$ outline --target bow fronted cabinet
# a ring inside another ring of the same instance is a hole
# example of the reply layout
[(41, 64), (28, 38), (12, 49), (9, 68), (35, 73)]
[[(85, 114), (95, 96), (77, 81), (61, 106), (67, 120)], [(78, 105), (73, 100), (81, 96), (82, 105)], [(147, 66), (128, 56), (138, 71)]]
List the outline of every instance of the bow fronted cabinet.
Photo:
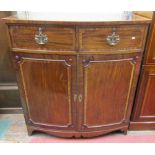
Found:
[(69, 20), (67, 19), (59, 19), (56, 21), (52, 14), (49, 19), (44, 20), (43, 15), (35, 14), (30, 14), (21, 18), (17, 15), (3, 19), (7, 25), (10, 38), (12, 58), (14, 63), (14, 67), (16, 71), (25, 118), (29, 135), (34, 131), (42, 131), (54, 135), (62, 137), (91, 137), (100, 135), (117, 130), (121, 130), (122, 132), (126, 133), (129, 125), (131, 112), (142, 58), (146, 41), (150, 19), (133, 14), (130, 16), (120, 15), (111, 20), (106, 16), (99, 16), (94, 19), (92, 15), (84, 21), (77, 18)]

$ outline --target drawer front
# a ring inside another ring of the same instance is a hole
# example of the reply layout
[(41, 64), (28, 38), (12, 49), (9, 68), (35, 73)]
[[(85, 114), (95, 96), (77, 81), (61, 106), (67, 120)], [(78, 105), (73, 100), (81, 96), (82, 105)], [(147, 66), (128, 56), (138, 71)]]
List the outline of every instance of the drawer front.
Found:
[(64, 28), (60, 27), (40, 26), (10, 26), (9, 30), (10, 30), (12, 46), (14, 48), (28, 49), (41, 50), (60, 50), (64, 51), (69, 50), (74, 50), (75, 48), (75, 32), (74, 28), (66, 27)]
[(87, 50), (91, 51), (96, 50), (102, 51), (103, 50), (123, 50), (138, 49), (142, 49), (144, 48), (145, 38), (146, 38), (147, 26), (143, 25), (131, 25), (126, 26), (122, 25), (124, 26), (112, 26), (96, 28), (80, 28), (79, 32), (80, 46), (80, 50)]

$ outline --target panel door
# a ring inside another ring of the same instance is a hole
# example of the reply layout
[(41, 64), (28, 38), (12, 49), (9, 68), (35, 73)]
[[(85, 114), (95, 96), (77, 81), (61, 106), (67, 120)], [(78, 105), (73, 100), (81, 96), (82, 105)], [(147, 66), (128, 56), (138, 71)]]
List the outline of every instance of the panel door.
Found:
[(112, 127), (116, 127), (120, 125), (124, 125), (129, 123), (129, 118), (134, 95), (136, 86), (137, 79), (139, 71), (139, 64), (141, 58), (136, 54), (114, 55), (98, 55), (80, 56), (80, 92), (78, 102), (80, 108), (79, 115), (79, 120), (80, 128), (83, 130), (101, 129), (108, 128), (112, 129)]
[(28, 124), (32, 124), (36, 126), (39, 126), (60, 129), (71, 129), (75, 128), (75, 103), (72, 98), (72, 94), (74, 93), (76, 87), (76, 83), (75, 79), (76, 71), (75, 67), (76, 65), (76, 56), (51, 55), (31, 54), (27, 54), (19, 53), (14, 55), (15, 58), (16, 68), (18, 75), (19, 80), (19, 84), (21, 91), (21, 96), (23, 97), (24, 107), (26, 119)]
[(143, 66), (142, 71), (141, 77), (137, 94), (137, 96), (133, 113), (132, 120), (135, 121), (150, 122), (154, 122), (155, 120), (155, 66)]

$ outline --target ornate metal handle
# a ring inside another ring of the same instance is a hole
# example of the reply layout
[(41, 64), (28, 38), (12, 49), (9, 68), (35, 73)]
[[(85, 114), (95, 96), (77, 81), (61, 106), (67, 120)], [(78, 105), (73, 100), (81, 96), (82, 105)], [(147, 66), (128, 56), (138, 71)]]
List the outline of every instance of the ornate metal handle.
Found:
[(39, 31), (38, 34), (35, 35), (35, 39), (36, 43), (40, 44), (38, 45), (43, 45), (47, 43), (48, 41), (48, 37), (47, 36), (43, 34), (42, 30), (43, 30), (40, 26), (38, 30)]
[(116, 32), (113, 32), (112, 35), (107, 36), (107, 38), (106, 39), (108, 44), (112, 46), (113, 46), (117, 45), (120, 40), (119, 35), (116, 35)]

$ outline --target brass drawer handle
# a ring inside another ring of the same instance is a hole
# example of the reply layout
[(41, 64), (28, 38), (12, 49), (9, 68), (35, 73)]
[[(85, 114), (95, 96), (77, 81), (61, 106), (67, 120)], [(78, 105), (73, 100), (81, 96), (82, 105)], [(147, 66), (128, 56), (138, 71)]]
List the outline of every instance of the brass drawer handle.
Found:
[(114, 46), (118, 44), (120, 40), (120, 39), (119, 35), (116, 35), (116, 32), (113, 32), (112, 35), (107, 36), (106, 41), (107, 39), (107, 43), (111, 46)]
[(42, 45), (46, 44), (48, 41), (48, 37), (47, 36), (43, 34), (43, 30), (40, 26), (38, 30), (39, 31), (38, 34), (35, 35), (35, 40), (37, 44)]

